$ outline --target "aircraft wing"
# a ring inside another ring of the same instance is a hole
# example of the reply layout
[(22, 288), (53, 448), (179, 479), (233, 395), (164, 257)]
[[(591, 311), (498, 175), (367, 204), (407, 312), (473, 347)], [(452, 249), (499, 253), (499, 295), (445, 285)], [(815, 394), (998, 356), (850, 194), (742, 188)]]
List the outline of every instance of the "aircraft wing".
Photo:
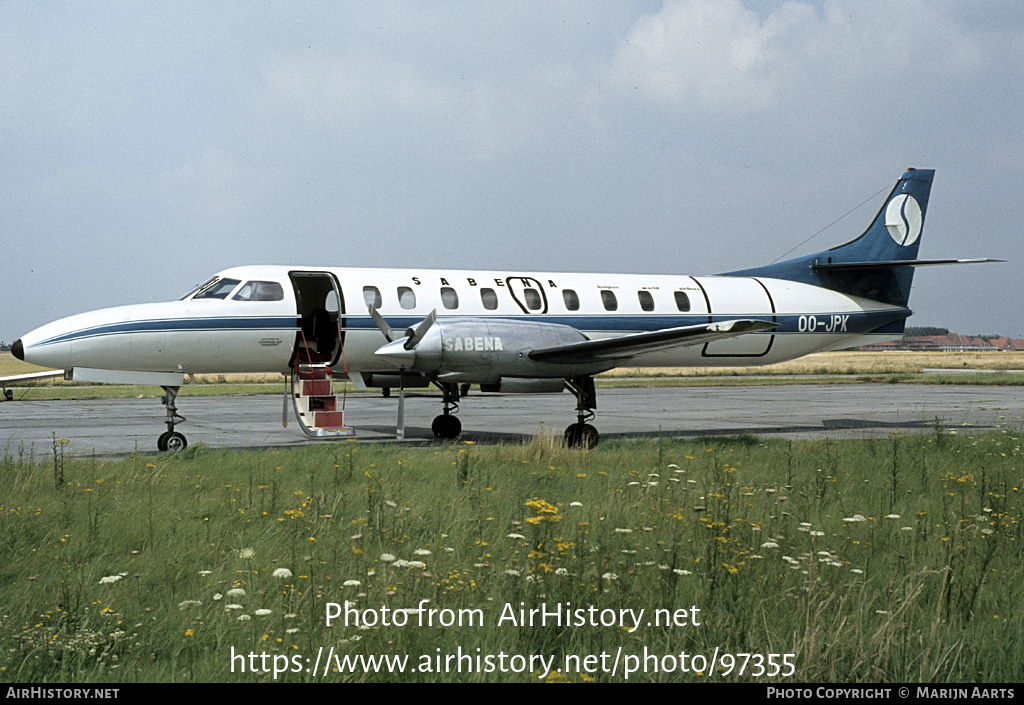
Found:
[(740, 336), (745, 334), (777, 328), (780, 324), (768, 321), (745, 319), (738, 319), (712, 323), (672, 328), (648, 332), (630, 334), (613, 338), (578, 342), (533, 351), (528, 354), (530, 358), (537, 361), (575, 364), (601, 360), (627, 359), (641, 354), (654, 352), (673, 347), (697, 345), (716, 340)]
[(0, 377), (0, 384), (5, 385), (14, 382), (31, 381), (31, 380), (61, 377), (65, 376), (64, 370), (47, 371)]

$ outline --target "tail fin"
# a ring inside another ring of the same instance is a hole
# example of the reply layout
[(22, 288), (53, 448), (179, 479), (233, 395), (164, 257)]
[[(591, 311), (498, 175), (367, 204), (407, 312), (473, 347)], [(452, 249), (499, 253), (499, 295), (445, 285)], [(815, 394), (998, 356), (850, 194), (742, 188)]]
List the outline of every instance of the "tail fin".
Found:
[(829, 250), (767, 266), (728, 273), (732, 276), (758, 276), (803, 282), (897, 306), (907, 307), (915, 265), (922, 264), (917, 257), (934, 171), (908, 169), (896, 184), (868, 229), (855, 240)]

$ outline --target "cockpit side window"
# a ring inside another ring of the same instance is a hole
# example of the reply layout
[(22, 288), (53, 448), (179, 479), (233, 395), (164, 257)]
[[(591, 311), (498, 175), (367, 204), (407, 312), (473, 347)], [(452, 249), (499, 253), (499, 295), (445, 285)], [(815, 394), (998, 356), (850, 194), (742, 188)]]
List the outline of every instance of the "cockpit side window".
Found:
[(280, 301), (284, 299), (284, 293), (283, 288), (280, 283), (271, 281), (249, 281), (244, 284), (232, 298), (232, 300), (243, 301)]
[(222, 278), (224, 279), (214, 280), (209, 283), (196, 294), (193, 298), (194, 300), (205, 299), (217, 299), (222, 300), (226, 298), (230, 293), (240, 282), (240, 280), (228, 278)]

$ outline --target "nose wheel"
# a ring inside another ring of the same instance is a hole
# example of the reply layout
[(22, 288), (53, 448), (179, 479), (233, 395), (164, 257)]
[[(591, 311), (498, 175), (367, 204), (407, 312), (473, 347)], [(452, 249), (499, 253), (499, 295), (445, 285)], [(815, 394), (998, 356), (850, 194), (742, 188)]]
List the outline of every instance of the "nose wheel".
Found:
[(182, 452), (187, 446), (187, 441), (184, 435), (174, 430), (176, 423), (186, 421), (185, 417), (178, 414), (175, 402), (180, 387), (163, 386), (166, 396), (161, 398), (161, 402), (167, 407), (166, 414), (166, 423), (168, 430), (159, 436), (157, 443), (158, 450), (162, 452)]

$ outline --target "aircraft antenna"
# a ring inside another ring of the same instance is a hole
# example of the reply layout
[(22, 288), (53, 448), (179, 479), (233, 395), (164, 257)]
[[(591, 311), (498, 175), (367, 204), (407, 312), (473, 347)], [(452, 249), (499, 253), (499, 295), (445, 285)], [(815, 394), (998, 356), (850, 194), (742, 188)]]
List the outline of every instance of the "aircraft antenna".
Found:
[(826, 230), (867, 203), (875, 199), (886, 190), (891, 188), (891, 183), (887, 185), (839, 217), (834, 220), (806, 239), (775, 259), (771, 264), (775, 264), (791, 253), (819, 235)]

